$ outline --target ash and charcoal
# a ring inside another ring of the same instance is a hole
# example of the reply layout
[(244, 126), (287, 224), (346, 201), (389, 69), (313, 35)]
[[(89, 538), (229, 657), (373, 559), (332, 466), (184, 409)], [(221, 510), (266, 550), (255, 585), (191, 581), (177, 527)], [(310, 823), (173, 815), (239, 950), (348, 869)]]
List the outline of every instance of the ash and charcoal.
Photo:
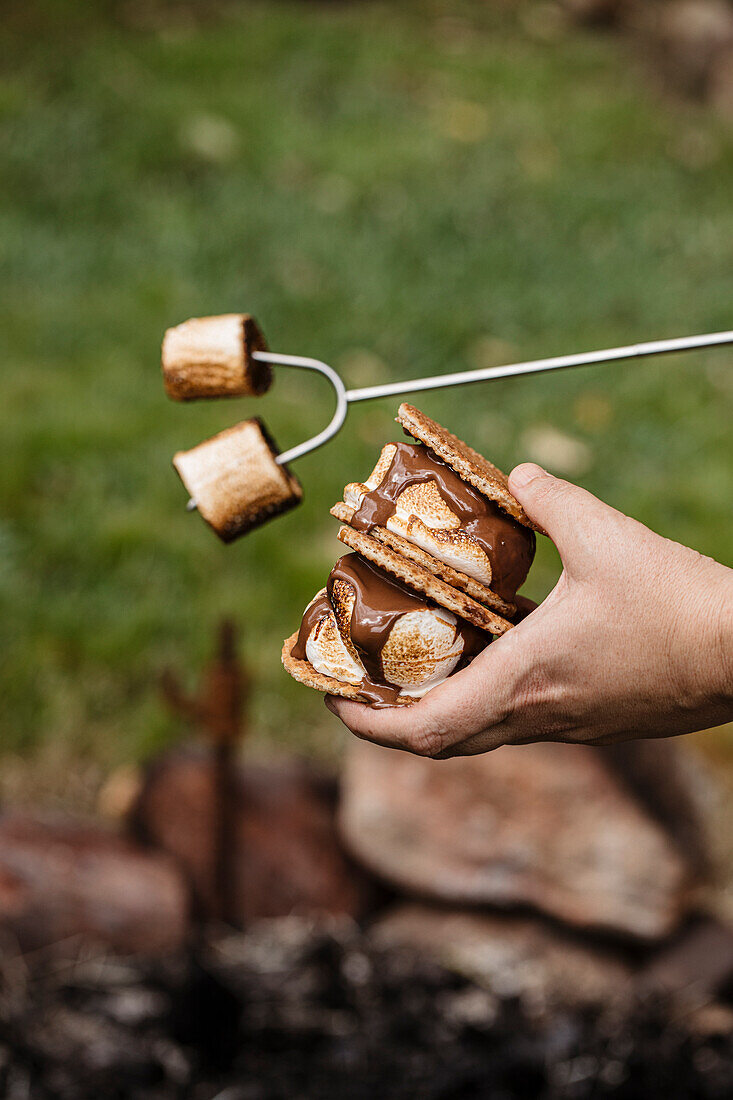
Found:
[(146, 963), (79, 949), (35, 960), (5, 959), (0, 1004), (0, 1093), (8, 1100), (320, 1100), (334, 1098), (395, 1100), (551, 1098), (721, 1098), (733, 1095), (733, 1038), (712, 1028), (696, 1032), (670, 1016), (670, 1005), (648, 1001), (629, 1012), (581, 1010), (545, 1013), (529, 1011), (518, 998), (503, 998), (406, 948), (386, 948), (348, 922), (315, 925), (301, 918), (259, 923), (249, 934), (217, 937), (164, 962)]

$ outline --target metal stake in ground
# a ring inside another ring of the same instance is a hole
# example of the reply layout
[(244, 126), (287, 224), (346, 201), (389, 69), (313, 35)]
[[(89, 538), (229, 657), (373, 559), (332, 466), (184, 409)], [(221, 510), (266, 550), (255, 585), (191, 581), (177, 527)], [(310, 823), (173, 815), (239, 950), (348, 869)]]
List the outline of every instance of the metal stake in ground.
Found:
[(213, 765), (214, 831), (212, 878), (215, 918), (225, 923), (235, 924), (235, 862), (236, 858), (235, 813), (237, 796), (236, 773), (236, 749), (246, 732), (243, 716), (248, 690), (248, 679), (237, 654), (235, 625), (231, 620), (225, 619), (219, 624), (216, 657), (204, 674), (201, 687), (196, 695), (186, 695), (174, 673), (166, 671), (161, 682), (164, 697), (174, 712), (200, 725), (211, 748)]

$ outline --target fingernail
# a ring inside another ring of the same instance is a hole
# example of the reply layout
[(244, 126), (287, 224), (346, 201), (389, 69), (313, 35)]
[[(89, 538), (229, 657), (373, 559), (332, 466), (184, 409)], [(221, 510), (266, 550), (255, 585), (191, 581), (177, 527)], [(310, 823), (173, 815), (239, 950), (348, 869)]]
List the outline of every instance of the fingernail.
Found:
[(534, 480), (539, 477), (545, 476), (546, 472), (543, 468), (534, 463), (524, 463), (514, 468), (509, 477), (509, 481), (519, 488), (524, 487)]

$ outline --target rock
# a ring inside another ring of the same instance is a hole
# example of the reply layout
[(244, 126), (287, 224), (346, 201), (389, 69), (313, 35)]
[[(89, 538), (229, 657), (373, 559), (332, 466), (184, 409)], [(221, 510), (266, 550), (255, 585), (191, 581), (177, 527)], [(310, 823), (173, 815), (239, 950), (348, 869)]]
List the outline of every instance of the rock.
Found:
[(430, 953), (444, 966), (487, 988), (499, 998), (520, 997), (533, 1007), (544, 1011), (556, 1008), (606, 1006), (611, 1002), (618, 1004), (629, 994), (631, 974), (630, 966), (608, 948), (594, 945), (539, 918), (513, 915), (476, 913), (435, 908), (419, 904), (404, 904), (391, 911), (373, 927), (372, 936), (379, 945), (409, 946)]
[(613, 771), (651, 817), (660, 824), (700, 878), (706, 877), (711, 870), (711, 816), (722, 794), (698, 754), (681, 739), (643, 739), (598, 748), (593, 750), (604, 758)]
[(689, 898), (692, 875), (690, 865), (662, 825), (651, 817), (603, 755), (588, 747), (548, 743), (502, 748), (486, 755), (437, 761), (354, 741), (346, 759), (340, 819), (342, 834), (349, 849), (366, 867), (406, 892), (448, 903), (507, 906), (530, 905), (572, 925), (649, 939), (664, 936), (676, 926)]
[(189, 896), (186, 885), (171, 860), (162, 854), (150, 853), (107, 831), (64, 818), (37, 818), (24, 815), (6, 815), (0, 819), (0, 927), (14, 936), (23, 950), (35, 950), (81, 934), (124, 953), (153, 953), (178, 949), (186, 938)]
[(653, 18), (647, 23), (647, 32), (658, 57), (661, 69), (670, 86), (686, 95), (705, 100), (714, 95), (714, 85), (723, 78), (733, 44), (733, 7), (721, 0), (674, 0), (669, 3), (658, 5), (653, 9)]
[(718, 53), (710, 75), (709, 94), (710, 101), (720, 114), (729, 119), (733, 118), (733, 39), (730, 44)]
[(131, 811), (139, 795), (142, 783), (142, 776), (139, 766), (126, 764), (118, 767), (109, 774), (98, 793), (96, 807), (101, 816), (115, 822), (123, 821)]
[(670, 943), (666, 944), (643, 969), (638, 979), (638, 988), (645, 994), (661, 994), (681, 996), (690, 1001), (704, 1004), (709, 1002), (712, 995), (729, 989), (733, 980), (733, 926), (711, 917), (700, 918), (686, 928)]
[(562, 7), (573, 19), (584, 24), (604, 26), (613, 26), (619, 24), (633, 5), (634, 0), (562, 0)]
[(681, 95), (708, 103), (728, 117), (733, 117), (733, 4), (728, 0), (560, 0), (560, 10), (571, 20), (588, 26), (616, 28), (635, 40), (639, 49), (657, 69), (665, 85)]
[(689, 1011), (685, 1021), (687, 1027), (693, 1035), (705, 1038), (712, 1037), (719, 1039), (724, 1039), (733, 1036), (733, 1008), (728, 1004), (717, 1002), (712, 1002)]
[[(236, 768), (232, 777), (230, 923), (242, 924), (256, 918), (283, 916), (293, 912), (314, 912), (360, 916), (370, 902), (371, 887), (366, 878), (344, 853), (335, 828), (335, 794), (324, 780), (305, 767), (295, 763), (284, 765), (247, 765)], [(149, 770), (132, 817), (134, 831), (143, 839), (173, 856), (191, 880), (200, 916), (217, 915), (215, 864), (216, 801), (213, 763), (209, 753), (192, 748), (162, 756)]]

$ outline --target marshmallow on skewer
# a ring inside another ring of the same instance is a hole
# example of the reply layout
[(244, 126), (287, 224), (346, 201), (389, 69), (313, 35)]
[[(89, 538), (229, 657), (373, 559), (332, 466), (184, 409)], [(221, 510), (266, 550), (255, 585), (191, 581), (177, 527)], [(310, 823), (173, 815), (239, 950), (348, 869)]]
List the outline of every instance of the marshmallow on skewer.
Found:
[(247, 314), (227, 314), (219, 316), (192, 319), (167, 330), (162, 344), (162, 368), (166, 392), (171, 399), (183, 401), (207, 398), (248, 395), (259, 396), (268, 390), (273, 379), (270, 366), (253, 358), (252, 352), (268, 350), (265, 339), (255, 320)]
[(260, 419), (254, 418), (242, 422), (187, 451), (177, 452), (172, 462), (201, 515), (223, 541), (230, 542), (270, 519), (296, 506), (302, 500), (302, 489), (296, 477), (285, 466), (277, 464), (278, 449)]

